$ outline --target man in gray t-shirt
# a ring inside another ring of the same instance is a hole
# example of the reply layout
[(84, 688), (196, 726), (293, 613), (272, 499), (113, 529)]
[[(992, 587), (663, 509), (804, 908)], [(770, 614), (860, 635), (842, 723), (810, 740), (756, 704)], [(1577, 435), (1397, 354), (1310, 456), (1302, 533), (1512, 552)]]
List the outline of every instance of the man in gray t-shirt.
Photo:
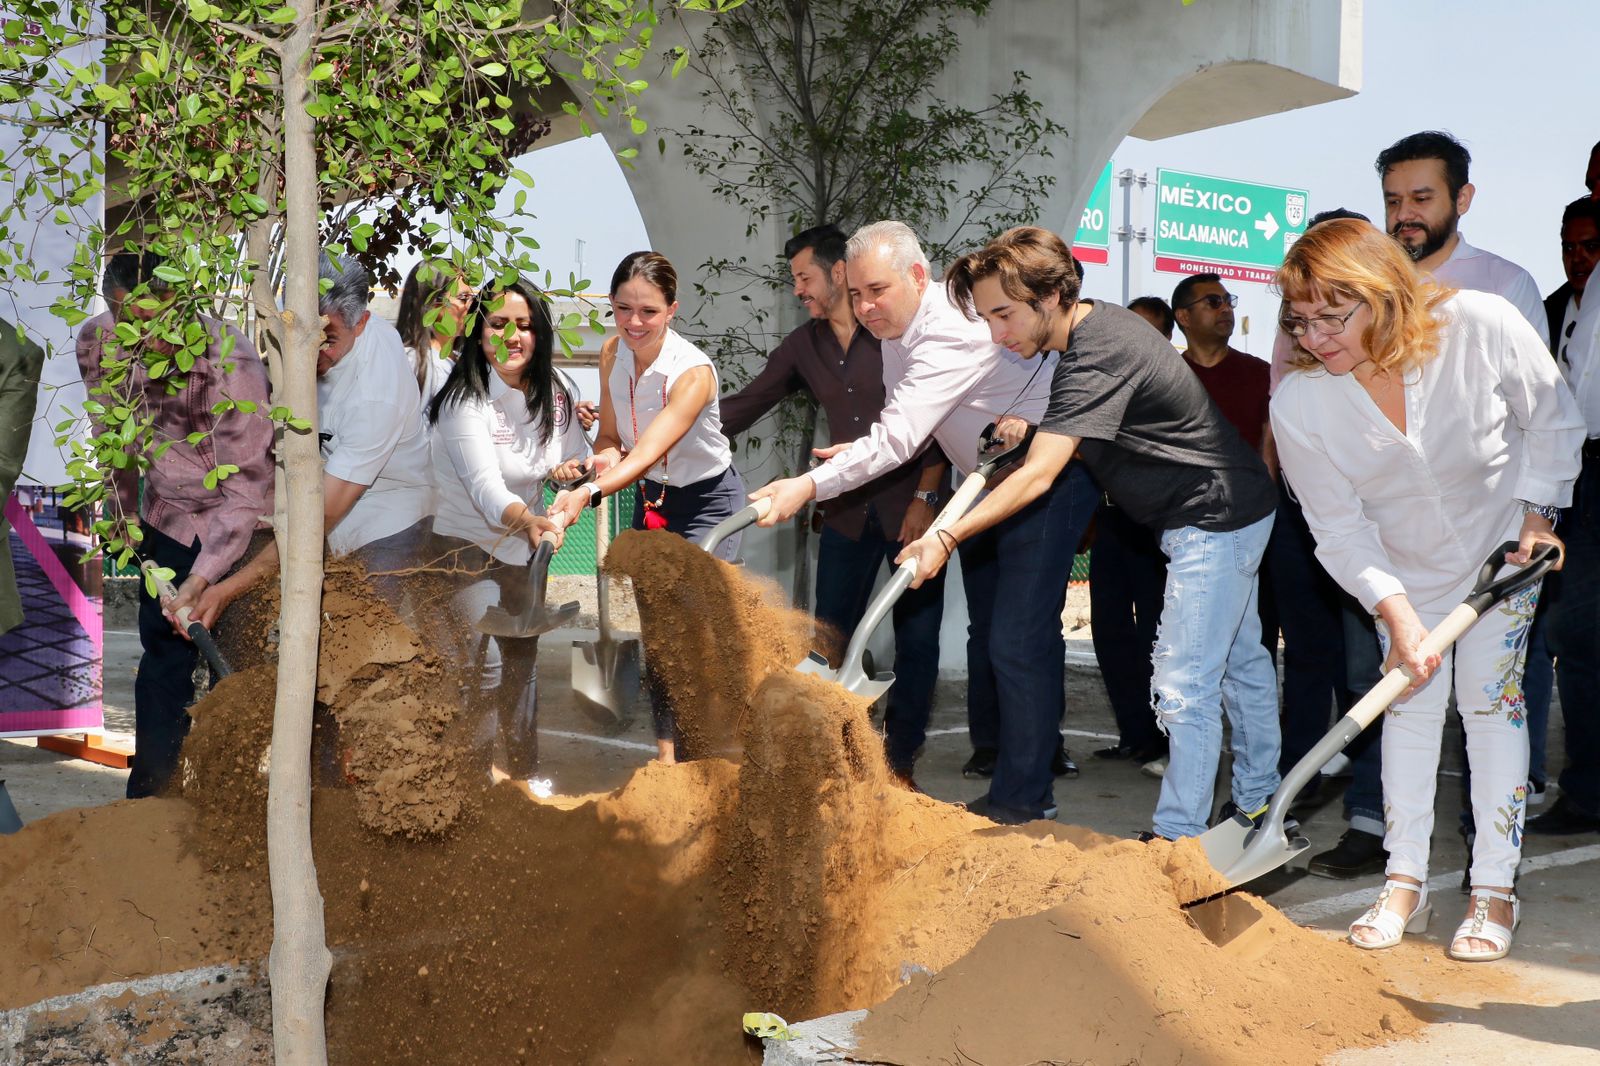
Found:
[(1225, 813), (1252, 820), (1262, 815), (1279, 783), (1276, 673), (1260, 639), (1256, 578), (1272, 526), (1277, 490), (1264, 465), (1228, 424), (1178, 354), (1144, 319), (1117, 306), (1078, 300), (1078, 282), (1066, 245), (1058, 236), (1034, 227), (1019, 227), (956, 262), (945, 277), (955, 303), (987, 319), (995, 340), (1026, 359), (1045, 351), (1061, 352), (1047, 409), (1025, 463), (961, 520), (908, 546), (900, 559), (918, 557), (920, 578), (941, 569), (954, 545), (1029, 505), (1075, 456), (1081, 456), (1108, 495), (1136, 521), (1158, 531), (1169, 564), (1165, 599), (1155, 652), (1152, 700), (1159, 726), (1170, 737), (1171, 753), (1149, 839), (1200, 835), (1208, 826), (1221, 743), (1224, 685), (1234, 740), (1232, 799)]

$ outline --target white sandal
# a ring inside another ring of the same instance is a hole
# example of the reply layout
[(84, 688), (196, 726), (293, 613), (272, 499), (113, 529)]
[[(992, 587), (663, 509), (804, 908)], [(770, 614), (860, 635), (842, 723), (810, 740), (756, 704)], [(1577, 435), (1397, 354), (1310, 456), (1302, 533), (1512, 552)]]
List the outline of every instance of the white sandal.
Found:
[[(1349, 941), (1356, 947), (1368, 950), (1391, 948), (1400, 943), (1404, 933), (1420, 933), (1425, 931), (1431, 918), (1431, 905), (1428, 901), (1428, 887), (1388, 879), (1377, 899), (1364, 915), (1349, 926)], [(1417, 893), (1416, 905), (1407, 917), (1385, 906), (1396, 889)], [(1354, 935), (1358, 928), (1372, 929), (1381, 935), (1378, 940), (1365, 940)]]
[[(1494, 961), (1507, 956), (1516, 929), (1520, 923), (1520, 901), (1515, 895), (1482, 888), (1472, 888), (1471, 895), (1475, 903), (1472, 915), (1460, 923), (1448, 951), (1449, 956), (1459, 961)], [(1511, 903), (1513, 912), (1512, 925), (1509, 929), (1499, 923), (1490, 921), (1488, 917), (1491, 898)], [(1456, 950), (1456, 943), (1468, 938), (1488, 941), (1495, 947), (1487, 951)]]

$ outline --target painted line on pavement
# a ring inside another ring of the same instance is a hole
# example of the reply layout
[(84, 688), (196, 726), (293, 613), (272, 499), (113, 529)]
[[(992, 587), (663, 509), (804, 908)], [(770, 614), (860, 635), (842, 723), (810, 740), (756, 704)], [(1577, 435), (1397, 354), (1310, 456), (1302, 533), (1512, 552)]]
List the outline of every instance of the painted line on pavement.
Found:
[[(1308, 924), (1369, 906), (1374, 896), (1374, 890), (1369, 887), (1295, 905), (1283, 910), (1284, 914), (1297, 923)], [(1520, 870), (1524, 874), (1600, 860), (1600, 844), (1594, 844), (1522, 860)], [(1444, 873), (1436, 874), (1429, 879), (1430, 892), (1447, 891), (1459, 885), (1464, 871), (1455, 870)]]
[(540, 736), (574, 740), (589, 741), (597, 744), (656, 754), (657, 745), (584, 733), (540, 728), (538, 732)]
[[(1110, 740), (1115, 741), (1119, 739), (1118, 735), (1068, 729), (1060, 729), (1061, 733), (1067, 736), (1099, 740)], [(927, 730), (925, 736), (930, 737), (964, 734), (968, 732), (968, 727), (950, 727)]]

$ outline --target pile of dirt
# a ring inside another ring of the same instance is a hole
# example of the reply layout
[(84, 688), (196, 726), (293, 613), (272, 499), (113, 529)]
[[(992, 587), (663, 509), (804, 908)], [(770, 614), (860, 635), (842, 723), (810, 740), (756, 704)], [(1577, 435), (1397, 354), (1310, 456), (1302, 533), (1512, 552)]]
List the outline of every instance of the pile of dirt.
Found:
[[(313, 801), (313, 841), (335, 963), (328, 1002), (330, 1053), (336, 1063), (729, 1063), (759, 1060), (760, 1048), (738, 1031), (742, 1011), (772, 1009), (792, 1019), (882, 1003), (863, 1031), (869, 1050), (889, 1062), (935, 1062), (986, 1047), (995, 1061), (1070, 1060), (1172, 1062), (1181, 1046), (1190, 1062), (1315, 1062), (1331, 1049), (1404, 1037), (1421, 1023), (1389, 997), (1373, 959), (1294, 926), (1264, 905), (1253, 935), (1222, 946), (1191, 922), (1179, 903), (1212, 887), (1197, 846), (1116, 842), (1059, 826), (1002, 827), (892, 784), (863, 701), (791, 668), (809, 645), (809, 620), (780, 606), (775, 590), (664, 532), (619, 536), (608, 563), (638, 587), (647, 649), (672, 692), (682, 727), (707, 748), (740, 756), (645, 767), (614, 794), (543, 804), (513, 783), (477, 791), (478, 774), (452, 777), (450, 675), (380, 601), (340, 587), (332, 591), (319, 681), (342, 731), (365, 747)], [(259, 802), (271, 710), (271, 677), (253, 672), (232, 679), (199, 706), (183, 800), (129, 802), (42, 820), (0, 843), (0, 939), (24, 945), (22, 966), (0, 963), (0, 1008), (130, 974), (262, 955), (270, 937)], [(388, 770), (422, 765), (391, 782)]]

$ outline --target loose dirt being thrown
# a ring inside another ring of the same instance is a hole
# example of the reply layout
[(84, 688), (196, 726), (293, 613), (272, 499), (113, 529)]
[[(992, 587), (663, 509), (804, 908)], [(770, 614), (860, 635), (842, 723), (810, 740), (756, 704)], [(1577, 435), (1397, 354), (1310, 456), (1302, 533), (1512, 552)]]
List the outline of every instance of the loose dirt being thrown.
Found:
[[(461, 677), (351, 574), (330, 577), (319, 685), (331, 711), (319, 748), (326, 771), (313, 803), (315, 851), (335, 964), (328, 1002), (330, 1052), (335, 1063), (731, 1063), (759, 1061), (760, 1048), (738, 1031), (741, 1012), (770, 1009), (792, 1020), (880, 1003), (860, 1033), (868, 1062), (980, 1062), (1315, 1063), (1331, 1050), (1401, 1038), (1420, 1027), (1367, 957), (1294, 925), (1263, 904), (1240, 903), (1223, 918), (1246, 933), (1219, 947), (1179, 905), (1210, 886), (1196, 846), (1116, 842), (1059, 826), (1007, 829), (892, 784), (863, 701), (791, 668), (809, 647), (809, 620), (782, 607), (775, 589), (665, 533), (624, 533), (607, 562), (638, 589), (646, 649), (672, 693), (683, 727), (708, 756), (679, 766), (647, 765), (614, 794), (543, 804), (512, 783), (481, 790), (463, 760)], [(264, 864), (264, 754), (270, 734), (272, 672), (262, 667), (236, 675), (196, 706), (182, 797), (57, 814), (0, 841), (0, 943), (20, 945), (0, 963), (0, 1009), (94, 984), (219, 961), (263, 958), (271, 933)]]

